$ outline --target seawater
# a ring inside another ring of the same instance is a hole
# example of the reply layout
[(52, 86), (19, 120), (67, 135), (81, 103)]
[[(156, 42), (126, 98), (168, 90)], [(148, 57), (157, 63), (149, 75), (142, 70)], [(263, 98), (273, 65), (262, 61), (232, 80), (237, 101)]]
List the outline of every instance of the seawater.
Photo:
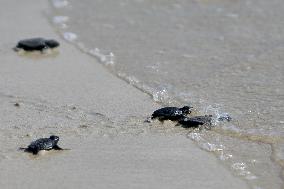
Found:
[(180, 106), (188, 103), (196, 108), (195, 114), (212, 114), (216, 119), (223, 114), (228, 114), (233, 118), (232, 122), (215, 122), (215, 126), (211, 131), (191, 132), (186, 136), (197, 143), (199, 147), (216, 155), (235, 175), (245, 179), (252, 188), (283, 188), (284, 144), (284, 30), (283, 18), (284, 3), (280, 0), (170, 0), (84, 0), (80, 1), (72, 0), (51, 0), (51, 9), (50, 20), (63, 38), (77, 46), (80, 50), (95, 57), (113, 73), (139, 89), (151, 95), (154, 100), (165, 105), (171, 105)]

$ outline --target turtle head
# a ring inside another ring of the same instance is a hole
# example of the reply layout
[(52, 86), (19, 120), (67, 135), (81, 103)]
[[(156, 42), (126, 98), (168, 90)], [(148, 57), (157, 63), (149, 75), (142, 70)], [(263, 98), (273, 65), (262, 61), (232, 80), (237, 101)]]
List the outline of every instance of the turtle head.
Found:
[(45, 41), (46, 45), (50, 48), (54, 48), (59, 46), (60, 45), (59, 42), (58, 42), (55, 40), (54, 40), (50, 39), (52, 40), (47, 40)]
[(191, 110), (190, 109), (194, 107), (189, 106), (185, 106), (179, 109), (184, 113), (182, 114), (190, 114), (191, 112)]
[(50, 138), (52, 140), (56, 143), (59, 141), (59, 137), (54, 135), (51, 135)]

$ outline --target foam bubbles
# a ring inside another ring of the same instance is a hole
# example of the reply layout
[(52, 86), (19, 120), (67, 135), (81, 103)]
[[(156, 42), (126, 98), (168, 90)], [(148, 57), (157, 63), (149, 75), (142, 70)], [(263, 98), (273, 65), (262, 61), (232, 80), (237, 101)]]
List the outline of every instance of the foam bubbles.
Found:
[(153, 94), (153, 97), (154, 101), (159, 102), (164, 102), (168, 101), (169, 97), (168, 91), (165, 89), (161, 89), (163, 90), (158, 91)]
[(64, 32), (63, 35), (64, 39), (70, 42), (74, 41), (78, 38), (76, 34), (71, 32)]
[(245, 163), (241, 162), (236, 162), (238, 163), (234, 163), (232, 166), (233, 169), (238, 170), (245, 170), (247, 166), (246, 165)]
[(246, 179), (248, 180), (252, 180), (257, 179), (257, 176), (256, 176), (249, 171), (248, 172), (246, 163), (241, 162), (237, 162), (233, 164), (232, 165), (232, 169), (236, 171), (238, 174), (238, 175), (242, 176)]
[(52, 0), (52, 3), (55, 8), (61, 8), (65, 7), (70, 3), (66, 0)]
[(89, 51), (89, 55), (90, 54), (97, 58), (100, 62), (105, 64), (106, 65), (113, 65), (114, 63), (114, 55), (111, 51), (109, 54), (105, 54), (101, 52), (98, 48), (94, 48), (96, 49), (92, 49)]
[(66, 23), (69, 19), (69, 17), (67, 16), (54, 16), (53, 19), (53, 23), (58, 25), (62, 28), (66, 28), (67, 27)]
[(53, 19), (53, 23), (56, 24), (61, 24), (66, 22), (70, 19), (69, 18), (68, 16), (54, 16)]

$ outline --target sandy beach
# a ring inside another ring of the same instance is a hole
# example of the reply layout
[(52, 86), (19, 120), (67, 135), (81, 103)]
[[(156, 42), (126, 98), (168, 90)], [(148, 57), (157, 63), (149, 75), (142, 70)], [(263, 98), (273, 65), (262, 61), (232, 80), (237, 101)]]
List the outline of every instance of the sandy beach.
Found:
[[(186, 138), (183, 131), (170, 126), (163, 129), (163, 125), (155, 126), (156, 122), (148, 125), (142, 122), (156, 109), (160, 106), (147, 95), (113, 75), (91, 57), (84, 54), (74, 47), (60, 39), (56, 32), (50, 25), (46, 18), (48, 2), (44, 0), (30, 0), (24, 1), (6, 0), (0, 2), (0, 28), (1, 32), (0, 61), (0, 126), (0, 168), (0, 188), (79, 188), (194, 188), (199, 189), (206, 188), (248, 188), (246, 183), (234, 175), (221, 164), (215, 156), (199, 149), (190, 139)], [(12, 50), (18, 40), (32, 37), (54, 38), (62, 44), (56, 51), (50, 54), (18, 54)], [(60, 136), (59, 144), (64, 148), (70, 148), (70, 151), (50, 152), (35, 157), (29, 154), (16, 150), (20, 147), (24, 147), (34, 140), (41, 137), (48, 137), (52, 134)], [(13, 105), (19, 102), (19, 108)], [(156, 131), (153, 127), (160, 127)]]

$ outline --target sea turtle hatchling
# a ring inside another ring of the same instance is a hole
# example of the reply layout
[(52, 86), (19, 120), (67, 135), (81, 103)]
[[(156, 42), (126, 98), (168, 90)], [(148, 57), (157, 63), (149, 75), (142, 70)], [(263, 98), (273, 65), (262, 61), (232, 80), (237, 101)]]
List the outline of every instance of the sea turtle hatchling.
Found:
[(57, 41), (52, 39), (36, 38), (32, 38), (28, 39), (20, 40), (17, 45), (14, 49), (16, 51), (20, 51), (18, 50), (22, 49), (26, 51), (43, 51), (47, 49), (51, 49), (59, 46), (60, 45)]
[(161, 121), (167, 120), (176, 121), (186, 117), (186, 115), (191, 113), (191, 110), (189, 109), (193, 108), (189, 106), (185, 106), (181, 108), (175, 107), (165, 107), (157, 110), (153, 112), (151, 119), (159, 119)]
[(205, 125), (210, 127), (208, 127), (209, 129), (212, 124), (212, 115), (207, 115), (203, 116), (187, 117), (186, 118), (179, 120), (178, 124), (179, 123), (183, 128), (196, 128), (200, 126), (201, 125)]
[(57, 145), (57, 144), (59, 140), (59, 137), (53, 135), (48, 138), (41, 138), (36, 140), (32, 142), (31, 143), (27, 148), (19, 148), (22, 150), (26, 150), (24, 151), (32, 153), (36, 155), (39, 151), (44, 150), (53, 150), (51, 149), (58, 150), (65, 150), (61, 148)]

